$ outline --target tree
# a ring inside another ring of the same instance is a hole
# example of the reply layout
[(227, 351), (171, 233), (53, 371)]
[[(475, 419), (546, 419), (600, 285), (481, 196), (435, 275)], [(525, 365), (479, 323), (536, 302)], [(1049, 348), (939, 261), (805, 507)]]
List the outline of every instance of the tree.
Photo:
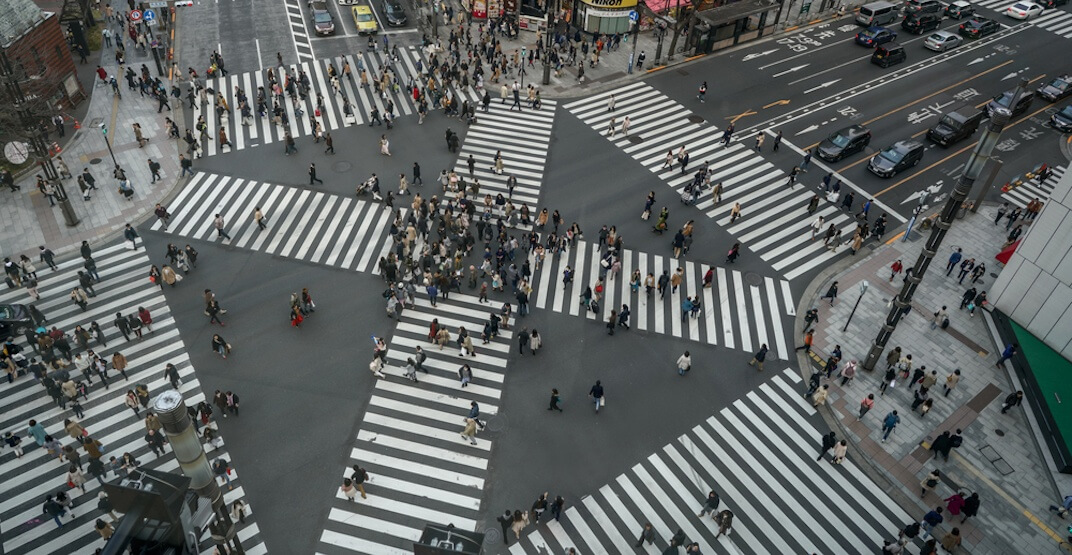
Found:
[(690, 35), (695, 15), (699, 8), (703, 4), (703, 0), (690, 0), (687, 17), (678, 17), (673, 26), (673, 36), (671, 40), (670, 49), (668, 59), (672, 59), (676, 51), (676, 45), (678, 40), (682, 33), (681, 32), (682, 27), (686, 27), (686, 36)]

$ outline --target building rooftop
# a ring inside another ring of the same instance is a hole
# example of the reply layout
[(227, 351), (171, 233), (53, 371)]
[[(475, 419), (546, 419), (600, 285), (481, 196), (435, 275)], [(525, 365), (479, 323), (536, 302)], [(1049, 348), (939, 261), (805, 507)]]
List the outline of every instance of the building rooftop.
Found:
[(31, 0), (0, 0), (0, 48), (6, 48), (44, 19), (44, 12)]

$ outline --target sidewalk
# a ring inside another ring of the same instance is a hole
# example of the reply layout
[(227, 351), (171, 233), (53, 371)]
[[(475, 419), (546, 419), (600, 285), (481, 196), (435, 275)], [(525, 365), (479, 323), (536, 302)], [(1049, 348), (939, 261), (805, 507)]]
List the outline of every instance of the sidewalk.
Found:
[[(960, 527), (964, 550), (977, 554), (1057, 552), (1054, 543), (1066, 537), (1065, 523), (1047, 510), (1072, 489), (1072, 477), (1052, 472), (1035, 439), (1036, 435), (1021, 406), (1000, 415), (1001, 402), (1014, 388), (1005, 367), (997, 368), (994, 364), (1003, 347), (995, 345), (987, 312), (979, 308), (973, 317), (957, 307), (970, 279), (958, 285), (956, 271), (945, 277), (946, 260), (957, 246), (988, 268), (977, 289), (984, 292), (1001, 270), (994, 257), (1006, 234), (1005, 225), (992, 225), (996, 207), (988, 205), (954, 223), (916, 293), (910, 313), (903, 318), (874, 372), (857, 371), (857, 377), (842, 389), (841, 380), (832, 375), (828, 408), (823, 414), (839, 436), (851, 440), (850, 456), (870, 461), (878, 483), (889, 483), (903, 494), (904, 508), (920, 518), (958, 490), (965, 493), (978, 492), (982, 501), (978, 516), (963, 524), (946, 511), (945, 522), (934, 531), (939, 540), (955, 526)], [(927, 238), (916, 233), (908, 242), (897, 241), (860, 252), (821, 274), (809, 287), (797, 312), (802, 315), (813, 306), (820, 310), (812, 357), (800, 355), (801, 368), (820, 369), (836, 345), (840, 345), (844, 355), (840, 367), (852, 359), (862, 362), (888, 311), (888, 303), (899, 293), (904, 273), (889, 281), (891, 263), (900, 258), (906, 269), (914, 264)], [(938, 372), (939, 382), (931, 390), (934, 407), (925, 417), (912, 410), (913, 392), (900, 380), (881, 397), (878, 390), (886, 372), (885, 354), (899, 345), (904, 354), (913, 354), (913, 370), (923, 365)], [(942, 432), (963, 429), (964, 444), (952, 452), (948, 463), (935, 458), (926, 447)], [(897, 410), (902, 420), (886, 443), (881, 442), (882, 419), (892, 410)], [(942, 483), (922, 499), (920, 483), (935, 468), (942, 473)], [(944, 305), (948, 307), (950, 326), (944, 330), (929, 327), (934, 313)], [(960, 384), (945, 398), (942, 385), (955, 368), (962, 372)], [(861, 421), (857, 421), (859, 404), (870, 393), (875, 393), (875, 406)], [(835, 279), (840, 284), (837, 302), (819, 299)], [(846, 331), (842, 331), (859, 297), (863, 279), (870, 283)], [(803, 318), (795, 326), (797, 346), (802, 344)]]
[[(625, 82), (642, 79), (653, 73), (702, 57), (725, 54), (739, 48), (745, 48), (770, 38), (804, 29), (812, 25), (829, 21), (837, 18), (837, 11), (832, 7), (825, 12), (809, 14), (804, 20), (799, 18), (780, 24), (770, 24), (765, 28), (763, 37), (718, 50), (709, 54), (691, 55), (692, 49), (679, 52), (688, 43), (684, 37), (679, 38), (676, 45), (676, 52), (670, 60), (672, 29), (664, 36), (661, 59), (657, 61), (658, 43), (653, 30), (639, 32), (636, 47), (636, 57), (645, 52), (644, 68), (637, 68), (633, 52), (633, 35), (629, 34), (623, 37), (617, 50), (604, 49), (595, 68), (590, 67), (590, 56), (582, 56), (578, 42), (577, 61), (585, 59), (584, 82), (578, 82), (576, 62), (572, 67), (564, 66), (559, 77), (551, 67), (550, 85), (542, 85), (544, 68), (541, 61), (534, 61), (534, 68), (525, 67), (524, 83), (538, 84), (544, 97), (557, 98), (592, 94), (618, 86)], [(497, 35), (502, 45), (502, 51), (510, 57), (515, 50), (533, 51), (536, 46), (536, 32), (522, 31), (514, 39)], [(439, 38), (445, 41), (449, 35), (451, 27), (456, 28), (457, 24), (448, 27), (441, 18), (439, 28)], [(509, 83), (521, 79), (516, 72), (503, 74), (502, 82)], [(473, 20), (471, 26), (474, 36), (480, 23), (486, 24), (486, 20)], [(581, 33), (593, 49), (591, 33)], [(497, 91), (497, 85), (486, 84), (493, 94)], [(633, 73), (627, 72), (633, 57)], [(458, 2), (453, 2), (457, 20)], [(843, 17), (853, 17), (851, 12)], [(427, 30), (429, 38), (433, 34)]]
[[(0, 207), (0, 244), (4, 245), (2, 256), (11, 258), (24, 253), (36, 262), (39, 245), (47, 245), (59, 256), (77, 249), (83, 240), (94, 241), (109, 238), (129, 223), (151, 214), (156, 203), (161, 201), (176, 184), (179, 173), (177, 141), (165, 138), (164, 117), (170, 117), (182, 126), (181, 112), (177, 109), (169, 113), (166, 109), (158, 115), (156, 101), (127, 89), (125, 80), (120, 78), (122, 100), (114, 97), (109, 87), (96, 85), (100, 81), (86, 80), (82, 83), (90, 96), (88, 109), (81, 122), (81, 129), (75, 131), (60, 155), (68, 165), (73, 177), (62, 182), (81, 223), (68, 228), (58, 205), (53, 208), (35, 186), (37, 170), (22, 176), (17, 183), (22, 188), (19, 192), (0, 191), (6, 198)], [(108, 127), (116, 160), (125, 171), (135, 191), (133, 201), (125, 199), (118, 191), (112, 164), (101, 128), (102, 123)], [(76, 178), (86, 167), (96, 180), (98, 191), (92, 191), (92, 200), (83, 201)], [(137, 71), (143, 63), (155, 70), (150, 57), (127, 47), (127, 65)], [(121, 71), (114, 62), (114, 49), (105, 46), (100, 53), (100, 63), (110, 73), (121, 77)], [(138, 148), (131, 126), (135, 121), (140, 123), (145, 137), (151, 140), (142, 148)], [(150, 158), (160, 163), (162, 180), (152, 184), (147, 162)], [(172, 101), (172, 108), (178, 108), (180, 103)]]

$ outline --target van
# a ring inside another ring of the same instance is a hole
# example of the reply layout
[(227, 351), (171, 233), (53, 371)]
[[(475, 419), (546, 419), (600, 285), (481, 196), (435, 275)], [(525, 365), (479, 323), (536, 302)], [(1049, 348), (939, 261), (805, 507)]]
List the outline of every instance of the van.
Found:
[(884, 68), (904, 62), (907, 57), (906, 52), (903, 46), (895, 42), (890, 42), (877, 46), (871, 57), (871, 62)]
[(861, 6), (856, 16), (856, 22), (861, 25), (866, 26), (879, 26), (886, 25), (894, 21), (899, 14), (900, 6), (884, 1), (878, 1)]
[(955, 110), (947, 113), (927, 132), (927, 137), (934, 142), (945, 147), (972, 136), (978, 128), (984, 117), (984, 113), (969, 105), (963, 105)]

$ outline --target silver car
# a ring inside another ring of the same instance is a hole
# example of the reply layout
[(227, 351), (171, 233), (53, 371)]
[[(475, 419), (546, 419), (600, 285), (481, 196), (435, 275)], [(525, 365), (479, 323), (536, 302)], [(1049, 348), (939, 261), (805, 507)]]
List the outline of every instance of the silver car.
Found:
[(933, 51), (939, 52), (943, 52), (961, 44), (962, 40), (960, 36), (946, 31), (935, 31), (926, 38), (923, 44), (927, 48)]

